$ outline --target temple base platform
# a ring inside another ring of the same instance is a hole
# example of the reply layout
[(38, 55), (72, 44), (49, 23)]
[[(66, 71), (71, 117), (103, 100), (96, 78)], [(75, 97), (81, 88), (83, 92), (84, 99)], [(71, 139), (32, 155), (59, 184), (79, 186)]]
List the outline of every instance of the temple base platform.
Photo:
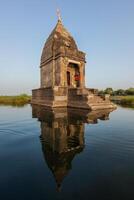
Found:
[(74, 108), (84, 109), (93, 110), (115, 109), (116, 109), (116, 105), (111, 102), (109, 96), (110, 95), (99, 96), (96, 91), (97, 90), (85, 88), (79, 88), (59, 87), (54, 87), (52, 88), (41, 88), (32, 90), (32, 97), (31, 104), (37, 105), (41, 105), (49, 108), (49, 109), (65, 107)]

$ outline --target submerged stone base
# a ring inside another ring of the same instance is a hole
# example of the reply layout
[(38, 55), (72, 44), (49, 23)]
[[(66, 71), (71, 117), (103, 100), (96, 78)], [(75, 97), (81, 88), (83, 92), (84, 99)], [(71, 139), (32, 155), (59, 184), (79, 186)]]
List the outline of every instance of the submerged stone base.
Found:
[(95, 90), (86, 88), (77, 88), (59, 87), (56, 87), (52, 88), (41, 88), (33, 90), (32, 91), (32, 98), (31, 102), (32, 104), (45, 106), (51, 108), (69, 107), (74, 108), (85, 109), (92, 110), (96, 110), (101, 109), (99, 110), (106, 109), (116, 109), (116, 105), (111, 102), (108, 95), (103, 96), (99, 96), (96, 92)]

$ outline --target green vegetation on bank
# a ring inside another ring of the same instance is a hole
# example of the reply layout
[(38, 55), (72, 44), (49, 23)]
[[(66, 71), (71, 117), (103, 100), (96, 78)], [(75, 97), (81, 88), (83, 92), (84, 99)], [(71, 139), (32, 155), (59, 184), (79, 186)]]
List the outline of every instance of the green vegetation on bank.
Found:
[(114, 90), (111, 88), (107, 88), (104, 90), (99, 91), (99, 94), (102, 95), (107, 94), (111, 95), (111, 100), (117, 103), (117, 104), (129, 106), (130, 104), (130, 106), (134, 106), (134, 88), (129, 88), (125, 90), (122, 89)]
[(107, 88), (104, 90), (99, 91), (99, 94), (110, 94), (112, 96), (123, 96), (134, 95), (134, 88), (129, 88), (125, 90), (122, 89), (114, 90), (111, 88)]
[(29, 103), (31, 99), (31, 96), (29, 96), (25, 94), (20, 94), (22, 95), (14, 96), (0, 96), (0, 105), (7, 105), (20, 106), (24, 106), (24, 105)]
[(126, 105), (130, 106), (128, 105), (133, 106), (134, 106), (134, 96), (130, 95), (132, 96), (111, 96), (111, 100), (117, 103), (118, 104), (125, 105), (128, 106)]

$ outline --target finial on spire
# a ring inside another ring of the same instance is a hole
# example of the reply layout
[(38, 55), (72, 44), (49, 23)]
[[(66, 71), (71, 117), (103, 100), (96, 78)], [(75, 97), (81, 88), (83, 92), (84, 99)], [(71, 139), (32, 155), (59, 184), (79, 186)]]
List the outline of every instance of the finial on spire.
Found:
[(62, 21), (60, 9), (57, 9), (57, 14), (59, 22), (60, 21)]

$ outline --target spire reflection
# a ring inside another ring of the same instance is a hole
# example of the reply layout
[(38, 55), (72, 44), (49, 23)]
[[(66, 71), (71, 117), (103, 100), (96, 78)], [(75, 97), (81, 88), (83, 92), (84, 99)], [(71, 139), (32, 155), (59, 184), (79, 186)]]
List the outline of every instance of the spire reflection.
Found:
[(90, 112), (86, 110), (81, 110), (67, 109), (65, 108), (61, 109), (47, 110), (43, 107), (39, 106), (32, 106), (32, 110), (33, 118), (37, 118), (40, 122), (41, 130), (40, 141), (41, 141), (44, 158), (55, 179), (57, 186), (58, 191), (62, 190), (61, 189), (61, 185), (64, 179), (72, 168), (72, 161), (76, 155), (82, 152), (83, 151), (85, 142), (84, 141), (84, 137), (85, 125), (86, 123), (91, 124), (98, 123), (98, 119), (103, 120), (108, 120), (109, 118), (109, 114), (112, 110), (99, 111), (95, 112)]

